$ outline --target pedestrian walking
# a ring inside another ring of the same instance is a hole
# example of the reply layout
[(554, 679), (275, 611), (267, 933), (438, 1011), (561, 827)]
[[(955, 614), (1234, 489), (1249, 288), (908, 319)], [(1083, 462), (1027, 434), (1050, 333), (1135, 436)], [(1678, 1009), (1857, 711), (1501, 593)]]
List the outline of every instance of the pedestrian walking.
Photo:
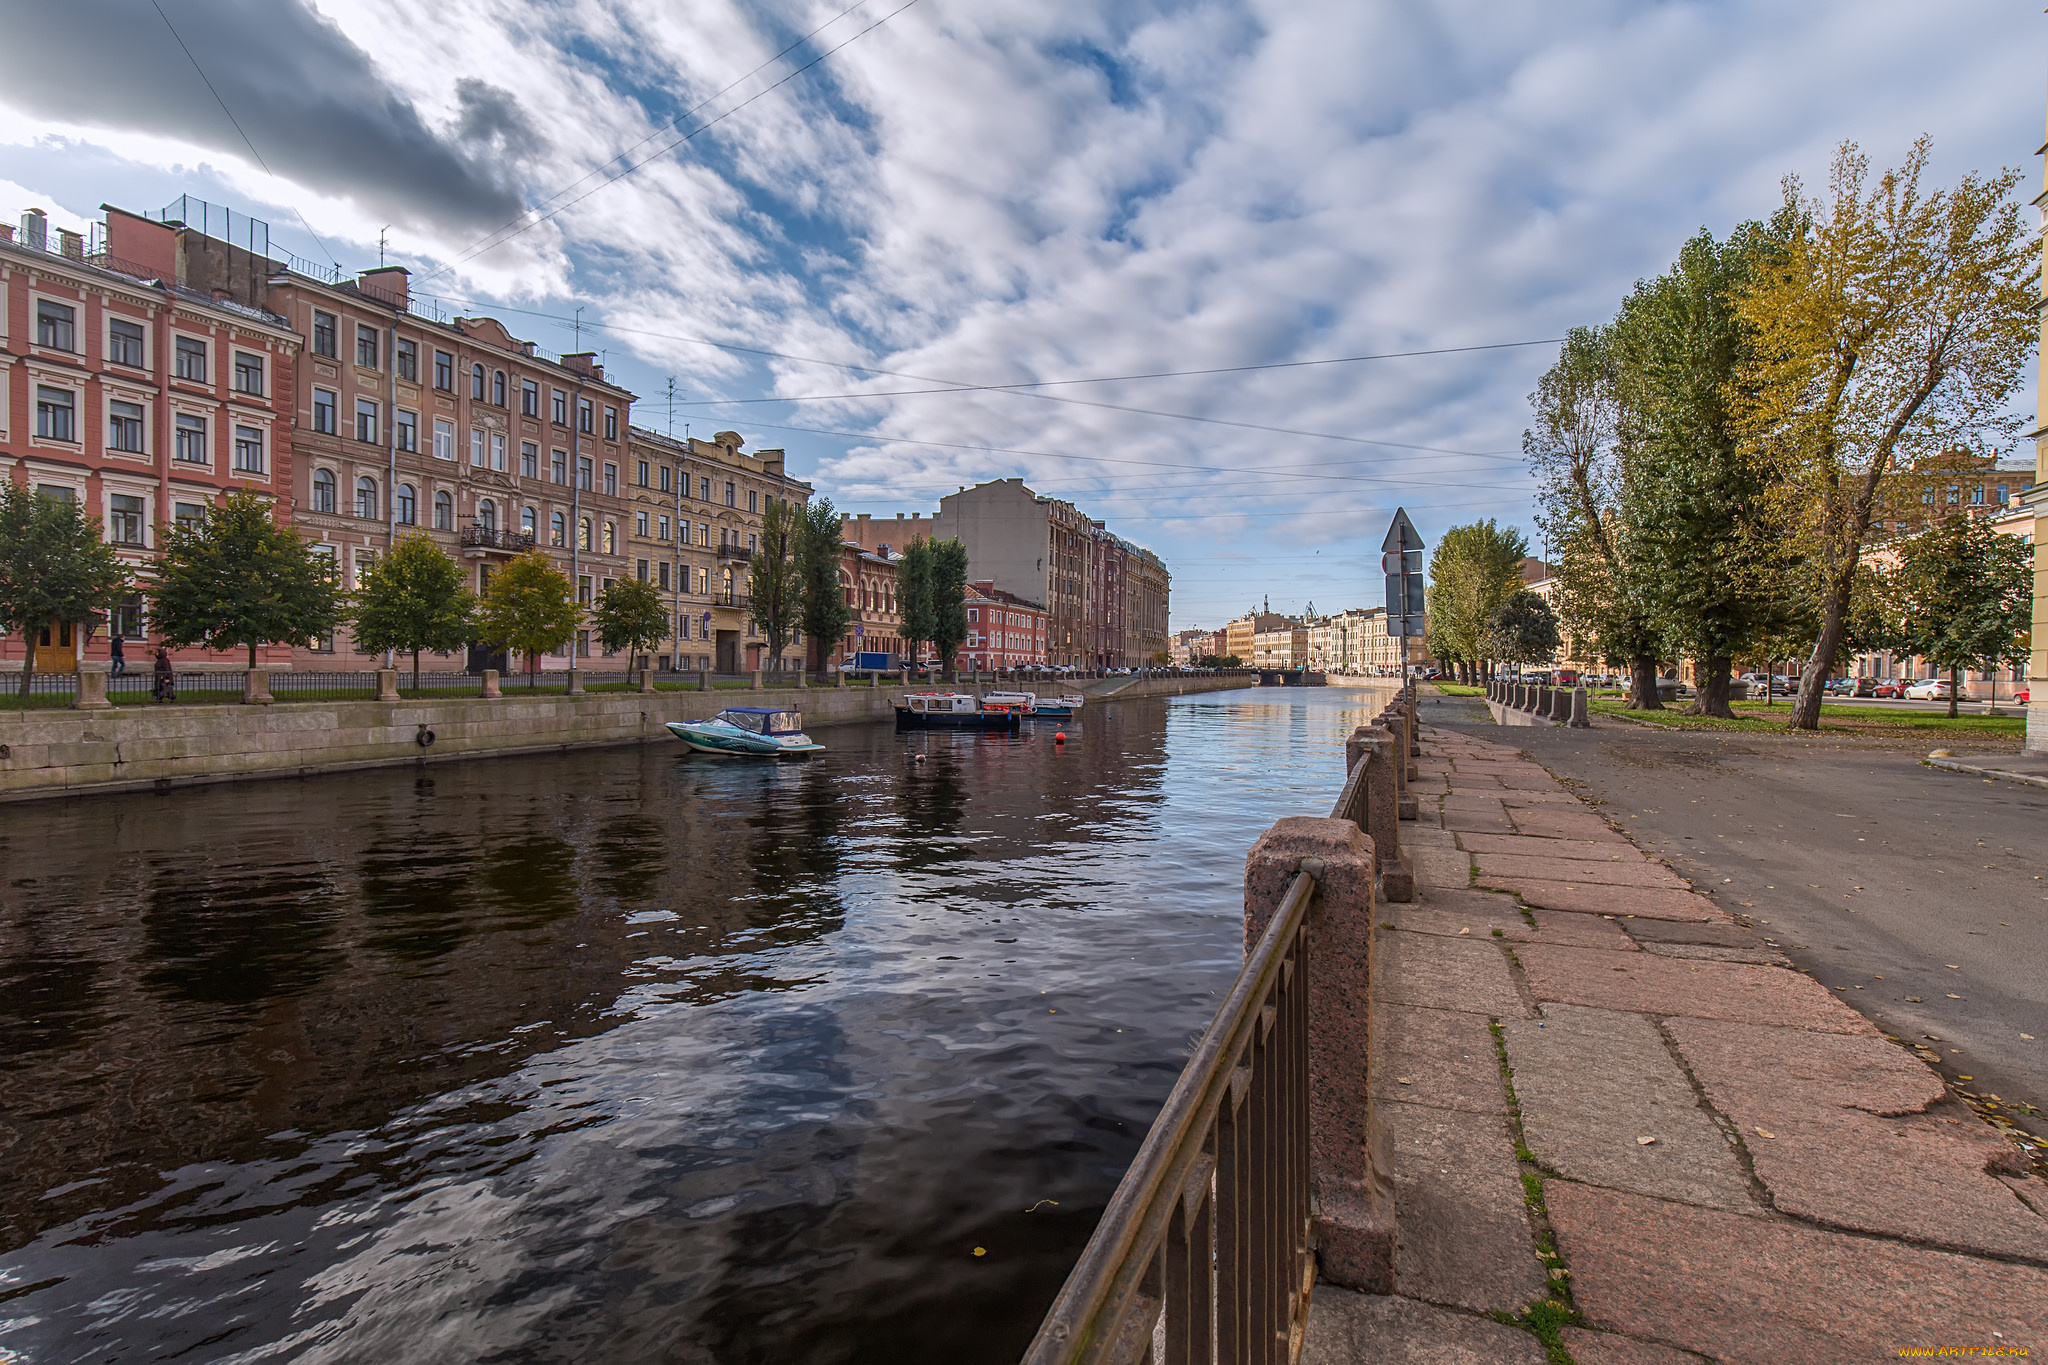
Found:
[(111, 637), (110, 642), (111, 663), (110, 676), (118, 678), (124, 675), (126, 671), (125, 651), (123, 638), (117, 634)]
[(175, 702), (175, 676), (173, 666), (166, 647), (160, 647), (156, 654), (153, 677), (152, 696), (156, 702)]

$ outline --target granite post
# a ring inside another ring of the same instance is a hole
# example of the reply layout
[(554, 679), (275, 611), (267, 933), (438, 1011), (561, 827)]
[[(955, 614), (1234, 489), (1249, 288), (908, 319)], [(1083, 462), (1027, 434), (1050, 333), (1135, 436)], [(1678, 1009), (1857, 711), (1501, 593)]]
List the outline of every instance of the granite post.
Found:
[(480, 697), (487, 699), (498, 699), (502, 697), (500, 670), (492, 669), (484, 669), (480, 675), (481, 684)]
[(272, 705), (274, 698), (268, 687), (268, 672), (259, 668), (246, 671), (244, 693), (241, 700), (245, 705)]
[(654, 670), (650, 668), (637, 669), (638, 691), (644, 693), (651, 693), (655, 691), (654, 678)]
[(1378, 725), (1355, 731), (1353, 739), (1363, 736), (1366, 750), (1363, 760), (1367, 765), (1363, 827), (1368, 833), (1375, 853), (1383, 897), (1392, 903), (1413, 901), (1413, 874), (1401, 853), (1398, 828), (1397, 741), (1393, 731)]
[(108, 674), (94, 669), (82, 669), (77, 675), (77, 690), (69, 709), (84, 710), (109, 709), (112, 705), (107, 697)]
[(375, 670), (376, 693), (375, 700), (382, 702), (395, 702), (400, 700), (398, 685), (398, 672), (394, 667)]
[(567, 695), (582, 695), (584, 691), (582, 680), (582, 671), (573, 667), (568, 672)]

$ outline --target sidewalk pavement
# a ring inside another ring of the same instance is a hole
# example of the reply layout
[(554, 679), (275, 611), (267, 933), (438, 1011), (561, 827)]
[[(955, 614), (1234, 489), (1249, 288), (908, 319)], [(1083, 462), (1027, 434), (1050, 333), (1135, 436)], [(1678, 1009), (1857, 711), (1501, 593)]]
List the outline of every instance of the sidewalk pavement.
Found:
[(1511, 746), (1426, 728), (1417, 790), (1423, 818), (1401, 828), (1416, 865), (1417, 900), (1379, 909), (1370, 1087), (1393, 1138), (1397, 1240), (1395, 1294), (1382, 1297), (1317, 1286), (1303, 1359), (1308, 1364), (1580, 1361), (1580, 1365), (1649, 1365), (1705, 1359), (1745, 1362), (1858, 1361), (1941, 1354), (2024, 1354), (2048, 1349), (2048, 1191), (2020, 1152), (1948, 1091), (1940, 1075), (1609, 825)]
[(2032, 752), (1975, 755), (1953, 754), (1945, 750), (1936, 750), (1931, 753), (1926, 761), (1932, 766), (1957, 772), (2020, 782), (2031, 785), (2048, 787), (2048, 753)]

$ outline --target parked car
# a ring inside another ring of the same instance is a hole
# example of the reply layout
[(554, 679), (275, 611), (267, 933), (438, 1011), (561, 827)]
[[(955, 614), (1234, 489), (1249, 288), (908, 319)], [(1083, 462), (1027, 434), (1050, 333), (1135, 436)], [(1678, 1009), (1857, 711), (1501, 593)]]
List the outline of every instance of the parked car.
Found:
[(1871, 693), (1873, 697), (1885, 699), (1895, 699), (1902, 696), (1905, 684), (1901, 679), (1887, 679), (1876, 682)]
[(2013, 700), (2019, 703), (2025, 704), (2030, 702), (2030, 687), (2026, 686), (2022, 686), (2013, 693)]
[(1902, 693), (1907, 699), (1924, 700), (1946, 700), (1954, 696), (1954, 690), (1948, 679), (1931, 678), (1909, 684)]

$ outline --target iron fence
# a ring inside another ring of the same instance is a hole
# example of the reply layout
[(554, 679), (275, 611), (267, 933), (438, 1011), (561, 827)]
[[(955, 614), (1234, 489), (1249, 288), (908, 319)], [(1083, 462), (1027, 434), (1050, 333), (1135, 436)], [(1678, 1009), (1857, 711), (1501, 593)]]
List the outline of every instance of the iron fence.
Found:
[(1025, 1365), (1091, 1365), (1145, 1361), (1160, 1365), (1283, 1365), (1298, 1356), (1315, 1272), (1309, 1201), (1308, 912), (1318, 887), (1313, 874), (1298, 874), (1185, 1069), (1024, 1358)]

